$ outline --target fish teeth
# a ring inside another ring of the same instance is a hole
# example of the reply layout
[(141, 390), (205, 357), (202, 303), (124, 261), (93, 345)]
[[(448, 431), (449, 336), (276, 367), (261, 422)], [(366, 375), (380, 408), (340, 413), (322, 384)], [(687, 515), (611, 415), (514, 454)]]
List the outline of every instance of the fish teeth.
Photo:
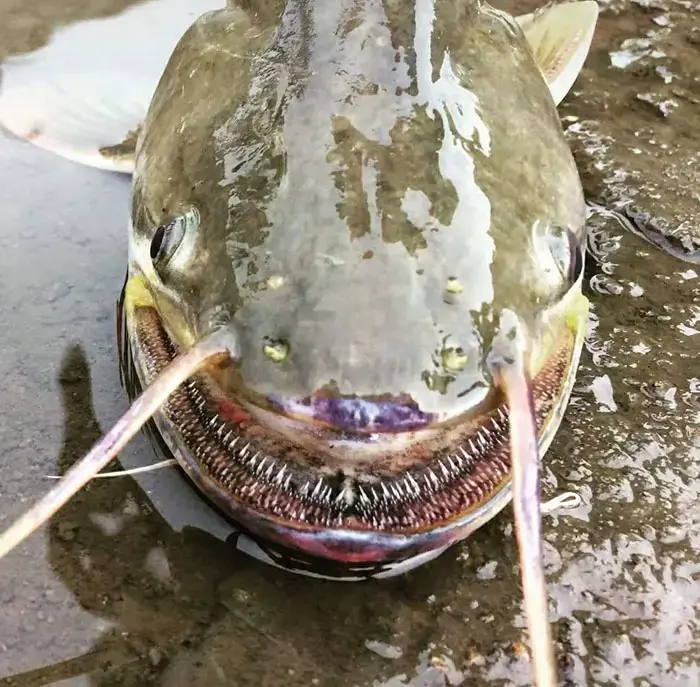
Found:
[(395, 505), (400, 504), (402, 500), (400, 491), (397, 490), (395, 483), (390, 483), (388, 487), (391, 497), (391, 499)]
[(370, 509), (372, 506), (376, 505), (377, 499), (377, 495), (374, 490), (374, 488), (370, 483), (369, 485), (365, 485), (365, 487), (362, 491), (360, 498), (364, 495), (365, 502)]
[(338, 502), (341, 506), (338, 518), (342, 520), (342, 514), (355, 504), (357, 496), (357, 490), (356, 492), (357, 485), (354, 479), (347, 477), (343, 480), (343, 484), (339, 494), (340, 500)]
[(470, 478), (467, 478), (465, 481), (468, 487), (474, 491), (478, 491), (479, 489), (479, 484), (475, 482)]
[(440, 481), (436, 474), (428, 467), (424, 475), (424, 479), (425, 485), (428, 491), (433, 492), (440, 486)]
[(248, 492), (246, 493), (250, 496), (253, 496), (258, 491), (260, 487), (260, 483), (256, 481), (253, 481), (250, 485), (246, 486), (242, 491), (244, 493)]
[(361, 502), (368, 505), (372, 505), (370, 499), (361, 485), (358, 488), (359, 497)]
[(419, 496), (421, 492), (418, 482), (416, 481), (410, 473), (407, 473), (405, 480), (408, 490), (412, 492), (415, 497)]
[(509, 472), (509, 469), (505, 463), (500, 457), (496, 457), (495, 459), (494, 457), (494, 462), (500, 469), (502, 473), (505, 473)]

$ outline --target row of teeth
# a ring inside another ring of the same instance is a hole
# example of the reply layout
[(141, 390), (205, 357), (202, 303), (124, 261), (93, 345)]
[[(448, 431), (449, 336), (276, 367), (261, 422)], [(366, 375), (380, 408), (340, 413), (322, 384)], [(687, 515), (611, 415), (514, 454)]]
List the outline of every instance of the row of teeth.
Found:
[[(256, 481), (241, 496), (250, 496), (268, 486), (295, 497), (309, 506), (321, 507), (329, 511), (329, 516), (339, 518), (354, 513), (369, 520), (380, 519), (382, 513), (390, 512), (398, 507), (439, 491), (459, 478), (465, 478), (484, 455), (502, 439), (508, 418), (507, 408), (501, 407), (486, 425), (482, 425), (464, 447), (460, 446), (450, 455), (434, 459), (429, 466), (411, 471), (400, 477), (380, 479), (373, 483), (347, 478), (340, 484), (331, 484), (325, 476), (312, 481), (297, 468), (256, 450), (253, 445), (242, 438), (233, 427), (207, 408), (207, 399), (193, 380), (187, 384), (190, 396), (207, 427), (216, 433), (227, 453), (236, 459), (236, 466), (223, 467), (217, 476), (223, 483), (238, 466), (242, 466)], [(476, 492), (481, 491), (480, 485), (466, 477), (466, 485)], [(496, 473), (500, 470), (507, 472), (506, 464), (485, 468)]]

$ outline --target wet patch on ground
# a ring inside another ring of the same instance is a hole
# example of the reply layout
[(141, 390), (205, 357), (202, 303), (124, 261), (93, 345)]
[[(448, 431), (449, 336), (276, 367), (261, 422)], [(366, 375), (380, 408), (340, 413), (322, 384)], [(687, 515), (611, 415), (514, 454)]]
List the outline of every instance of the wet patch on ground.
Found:
[(700, 119), (700, 3), (667, 0), (638, 0), (634, 2), (614, 4), (603, 13), (587, 68), (576, 86), (573, 96), (561, 111), (589, 197), (605, 203), (633, 219), (648, 239), (688, 261), (700, 264), (700, 146), (698, 142), (698, 123)]

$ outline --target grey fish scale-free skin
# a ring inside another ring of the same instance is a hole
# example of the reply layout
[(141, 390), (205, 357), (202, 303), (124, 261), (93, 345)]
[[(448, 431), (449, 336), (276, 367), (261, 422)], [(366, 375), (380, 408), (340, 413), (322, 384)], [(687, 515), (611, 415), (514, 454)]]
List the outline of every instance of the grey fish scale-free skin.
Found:
[[(302, 398), (329, 384), (345, 395), (410, 395), (423, 411), (452, 417), (477, 405), (491, 384), (486, 359), (501, 308), (512, 308), (536, 333), (541, 312), (564, 294), (564, 278), (550, 276), (533, 247), (533, 232), (567, 227), (583, 237), (585, 208), (578, 174), (549, 92), (520, 31), (512, 20), (484, 3), (447, 0), (341, 2), (293, 0), (236, 6), (202, 16), (183, 37), (166, 69), (151, 106), (137, 153), (133, 206), (134, 242), (149, 245), (157, 225), (194, 206), (200, 214), (200, 227), (190, 233), (155, 289), (160, 312), (177, 339), (187, 330), (199, 337), (215, 324), (231, 320), (241, 341), (240, 375), (257, 393)], [(468, 356), (466, 366), (441, 390), (430, 389), (431, 374), (442, 376), (440, 352), (447, 346), (460, 346)], [(263, 353), (266, 337), (287, 341), (289, 357), (275, 364)], [(448, 278), (457, 279), (462, 293), (447, 293)]]

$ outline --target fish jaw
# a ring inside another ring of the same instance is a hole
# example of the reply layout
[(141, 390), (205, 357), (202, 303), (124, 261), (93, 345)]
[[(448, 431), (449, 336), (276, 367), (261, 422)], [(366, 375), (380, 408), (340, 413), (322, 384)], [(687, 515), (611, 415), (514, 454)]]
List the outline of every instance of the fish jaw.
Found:
[[(426, 526), (391, 530), (347, 518), (340, 518), (321, 524), (295, 519), (296, 513), (288, 511), (284, 516), (249, 507), (244, 494), (228, 488), (225, 477), (228, 469), (204, 465), (193, 449), (193, 436), (212, 441), (223, 434), (222, 425), (201, 424), (196, 435), (183, 428), (174, 409), (192, 401), (190, 395), (194, 387), (189, 383), (180, 387), (153, 417), (155, 427), (170, 451), (194, 485), (220, 512), (233, 521), (257, 543), (282, 551), (292, 552), (295, 557), (305, 559), (307, 568), (335, 565), (341, 568), (362, 566), (384, 571), (387, 565), (410, 569), (412, 560), (430, 560), (454, 544), (466, 538), (497, 515), (512, 499), (510, 472), (505, 473), (478, 502), (443, 521)], [(148, 318), (153, 327), (161, 326), (159, 336), (166, 337), (154, 300), (144, 280), (132, 267), (124, 298), (125, 335), (133, 367), (141, 387), (149, 386), (167, 361), (153, 358), (143, 335), (143, 318)], [(561, 421), (570, 396), (583, 344), (588, 302), (580, 293), (580, 281), (566, 308), (566, 324), (571, 334), (565, 373), (555, 399), (539, 429), (539, 447), (541, 456), (547, 451)], [(509, 456), (507, 427), (503, 433), (505, 453)], [(251, 489), (265, 493), (266, 485), (261, 481)], [(428, 491), (420, 495), (425, 500), (432, 498)]]

